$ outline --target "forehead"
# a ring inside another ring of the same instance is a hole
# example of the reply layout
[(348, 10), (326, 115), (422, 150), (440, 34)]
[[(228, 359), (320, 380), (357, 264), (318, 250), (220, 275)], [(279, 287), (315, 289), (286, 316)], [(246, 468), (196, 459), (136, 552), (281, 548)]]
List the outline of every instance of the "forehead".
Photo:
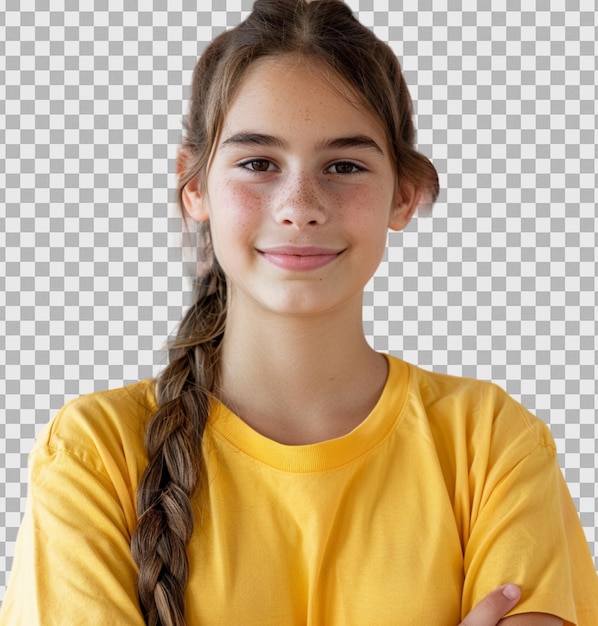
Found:
[(263, 126), (269, 129), (278, 128), (280, 132), (313, 132), (328, 129), (331, 133), (352, 128), (352, 134), (363, 133), (377, 134), (378, 138), (384, 137), (384, 132), (379, 121), (366, 107), (354, 91), (333, 71), (319, 64), (290, 56), (273, 58), (267, 57), (254, 62), (248, 69), (237, 89), (224, 120), (223, 133), (230, 132), (246, 126)]

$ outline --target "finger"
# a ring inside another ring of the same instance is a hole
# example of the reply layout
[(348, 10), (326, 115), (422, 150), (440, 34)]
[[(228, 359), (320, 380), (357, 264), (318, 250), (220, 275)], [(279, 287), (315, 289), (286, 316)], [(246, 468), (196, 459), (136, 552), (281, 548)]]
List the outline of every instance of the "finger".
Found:
[(472, 609), (459, 626), (496, 626), (501, 619), (517, 604), (521, 596), (521, 591), (517, 585), (511, 584), (506, 584), (492, 591)]

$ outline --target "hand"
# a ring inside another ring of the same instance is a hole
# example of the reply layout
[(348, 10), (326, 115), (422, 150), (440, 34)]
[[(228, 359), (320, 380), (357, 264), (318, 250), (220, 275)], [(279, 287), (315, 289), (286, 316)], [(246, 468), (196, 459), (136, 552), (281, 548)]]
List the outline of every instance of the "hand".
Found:
[(472, 610), (458, 626), (496, 626), (504, 616), (508, 612), (517, 604), (521, 596), (521, 590), (515, 584), (507, 584), (499, 587), (491, 592), (475, 606)]

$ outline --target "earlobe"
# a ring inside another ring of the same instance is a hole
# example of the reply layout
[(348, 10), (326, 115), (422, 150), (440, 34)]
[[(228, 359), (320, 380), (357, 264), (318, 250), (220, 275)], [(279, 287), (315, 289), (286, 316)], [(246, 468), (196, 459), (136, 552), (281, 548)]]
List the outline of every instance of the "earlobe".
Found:
[(391, 230), (400, 231), (404, 229), (409, 223), (415, 212), (421, 200), (421, 193), (412, 185), (408, 184), (404, 184), (397, 190), (397, 195), (392, 208), (388, 226)]

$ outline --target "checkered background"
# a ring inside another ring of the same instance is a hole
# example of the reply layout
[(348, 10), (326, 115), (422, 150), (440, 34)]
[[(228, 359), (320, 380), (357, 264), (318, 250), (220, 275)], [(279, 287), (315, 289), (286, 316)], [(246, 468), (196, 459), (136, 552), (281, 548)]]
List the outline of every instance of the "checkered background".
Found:
[[(437, 165), (443, 190), (431, 217), (417, 217), (404, 233), (392, 233), (388, 253), (365, 296), (365, 327), (373, 345), (430, 369), (495, 381), (550, 425), (558, 446), (559, 457), (594, 555), (598, 555), (597, 410), (596, 103), (597, 95), (596, 14), (584, 0), (529, 0), (527, 12), (515, 0), (464, 2), (475, 11), (464, 11), (455, 0), (421, 0), (351, 0), (350, 5), (399, 55), (416, 107), (419, 147)], [(174, 205), (174, 159), (186, 110), (192, 69), (207, 41), (248, 14), (252, 0), (167, 0), (153, 0), (151, 12), (135, 0), (95, 0), (86, 12), (71, 0), (28, 0), (5, 0), (6, 10), (0, 13), (0, 572), (1, 599), (27, 494), (27, 457), (37, 432), (69, 398), (92, 391), (118, 386), (156, 374), (165, 363), (164, 342), (189, 302), (189, 285), (181, 240), (182, 225)]]

